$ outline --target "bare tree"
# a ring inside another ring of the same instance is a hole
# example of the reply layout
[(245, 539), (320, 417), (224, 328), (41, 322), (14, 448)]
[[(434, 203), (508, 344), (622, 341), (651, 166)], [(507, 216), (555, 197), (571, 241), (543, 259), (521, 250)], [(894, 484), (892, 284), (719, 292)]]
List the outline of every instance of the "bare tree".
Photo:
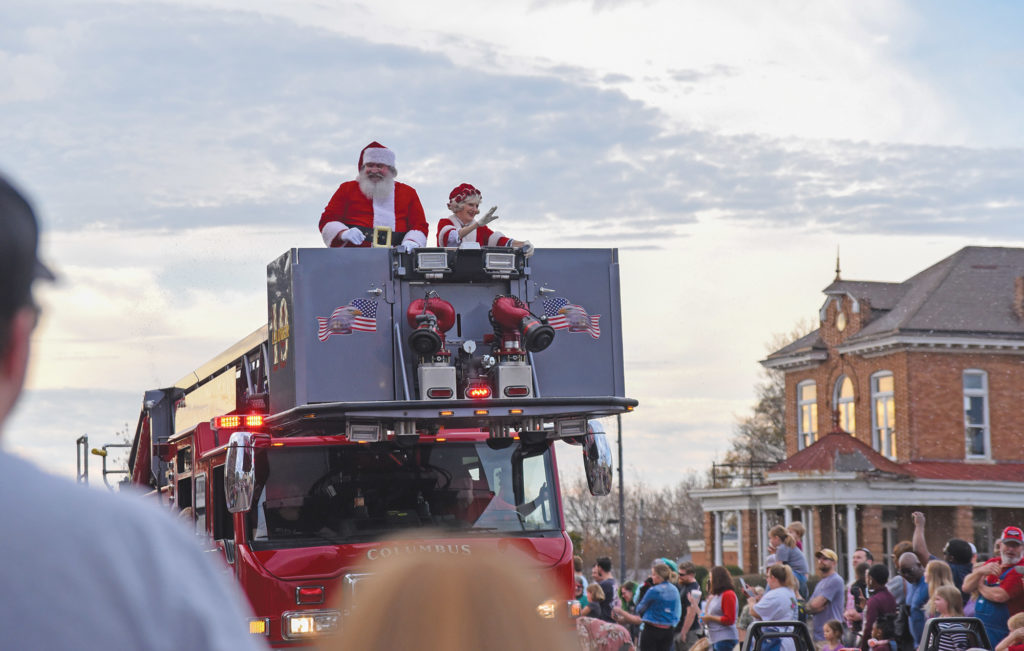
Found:
[[(703, 514), (699, 501), (690, 494), (693, 489), (704, 487), (706, 483), (702, 474), (691, 470), (676, 485), (655, 489), (640, 481), (629, 483), (626, 488), (625, 510), (626, 546), (627, 572), (619, 574), (626, 578), (645, 575), (651, 561), (659, 557), (678, 558), (686, 556), (690, 552), (686, 540), (703, 538)], [(618, 516), (616, 500), (591, 496), (583, 479), (566, 486), (563, 496), (567, 529), (579, 535), (581, 547), (575, 551), (584, 558), (585, 565), (590, 565), (599, 556), (608, 556), (618, 560)]]
[[(739, 419), (730, 441), (730, 450), (724, 455), (723, 464), (729, 471), (715, 474), (715, 485), (721, 487), (754, 482), (760, 475), (760, 470), (785, 458), (785, 376), (780, 370), (763, 369), (763, 379), (755, 388), (756, 401), (749, 415)], [(769, 353), (784, 347), (813, 331), (815, 327), (808, 319), (799, 321), (788, 333), (774, 334), (766, 347)]]

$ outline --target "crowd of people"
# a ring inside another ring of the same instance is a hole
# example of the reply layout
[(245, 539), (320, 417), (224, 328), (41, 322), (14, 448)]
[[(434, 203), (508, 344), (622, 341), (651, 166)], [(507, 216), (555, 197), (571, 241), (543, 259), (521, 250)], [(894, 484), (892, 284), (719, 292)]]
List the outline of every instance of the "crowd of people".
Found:
[[(925, 515), (915, 511), (913, 539), (897, 543), (891, 553), (895, 574), (865, 546), (852, 552), (854, 575), (848, 582), (840, 573), (838, 554), (828, 547), (816, 550), (813, 576), (803, 551), (803, 526), (798, 521), (769, 530), (770, 553), (764, 560), (764, 587), (748, 585), (721, 566), (712, 567), (703, 587), (696, 581), (694, 564), (660, 557), (653, 562), (650, 577), (642, 584), (627, 581), (616, 589), (609, 558), (598, 558), (589, 582), (577, 557), (576, 593), (587, 605), (579, 629), (612, 645), (590, 647), (622, 649), (614, 644), (625, 639), (642, 650), (675, 651), (731, 651), (741, 643), (752, 622), (804, 621), (819, 651), (909, 651), (918, 648), (928, 629), (940, 651), (960, 651), (987, 646), (981, 634), (950, 618), (977, 617), (990, 647), (1000, 651), (1024, 651), (1024, 532), (1016, 525), (1004, 528), (991, 558), (979, 562), (974, 544), (954, 537), (944, 545), (941, 559), (928, 551), (925, 534)], [(765, 639), (767, 651), (795, 651), (792, 638)], [(932, 619), (939, 619), (930, 629), (925, 624)]]

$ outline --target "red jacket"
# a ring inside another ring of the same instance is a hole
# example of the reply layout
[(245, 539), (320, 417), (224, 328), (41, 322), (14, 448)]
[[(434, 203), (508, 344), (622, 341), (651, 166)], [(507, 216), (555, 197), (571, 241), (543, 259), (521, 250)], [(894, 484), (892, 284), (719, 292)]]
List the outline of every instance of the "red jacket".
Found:
[[(477, 242), (482, 246), (511, 246), (512, 238), (506, 237), (502, 233), (493, 231), (485, 225), (481, 225), (476, 228), (468, 237)], [(456, 233), (464, 226), (453, 214), (438, 221), (437, 244), (440, 247), (447, 247), (446, 240), (450, 231)]]
[[(411, 187), (397, 181), (392, 196), (394, 222), (391, 221), (391, 214), (386, 210), (382, 211), (380, 203), (376, 206), (360, 189), (356, 180), (343, 183), (334, 194), (320, 218), (319, 229), (327, 246), (347, 246), (347, 243), (337, 242), (337, 236), (349, 227), (354, 226), (369, 228), (376, 226), (387, 226), (398, 232), (407, 232), (406, 238), (414, 239), (422, 246), (426, 244), (428, 227), (422, 206), (415, 190)], [(368, 238), (362, 246), (367, 247), (371, 245)], [(392, 208), (392, 203), (386, 202), (385, 208)]]

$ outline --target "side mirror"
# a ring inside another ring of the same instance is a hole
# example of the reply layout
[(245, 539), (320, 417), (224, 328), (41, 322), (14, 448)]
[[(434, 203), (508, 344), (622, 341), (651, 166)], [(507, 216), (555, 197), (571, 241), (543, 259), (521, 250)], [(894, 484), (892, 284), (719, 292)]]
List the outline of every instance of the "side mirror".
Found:
[(246, 432), (234, 432), (229, 439), (225, 469), (224, 482), (226, 505), (229, 512), (234, 513), (247, 511), (251, 507), (255, 483), (255, 475), (254, 452), (252, 444), (253, 434)]
[(589, 489), (593, 496), (607, 496), (611, 491), (613, 473), (612, 454), (602, 425), (597, 420), (589, 420), (588, 425), (588, 432), (583, 438), (583, 458)]

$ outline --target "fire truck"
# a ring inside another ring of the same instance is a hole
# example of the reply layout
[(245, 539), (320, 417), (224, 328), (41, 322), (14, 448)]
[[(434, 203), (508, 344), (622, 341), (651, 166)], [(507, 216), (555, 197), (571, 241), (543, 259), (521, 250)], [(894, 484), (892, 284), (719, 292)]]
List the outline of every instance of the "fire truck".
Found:
[(300, 646), (346, 627), (359, 607), (359, 585), (390, 559), (403, 554), (469, 555), (484, 548), (515, 549), (562, 590), (537, 607), (539, 617), (564, 618), (573, 598), (572, 544), (564, 524), (554, 445), (580, 445), (589, 488), (594, 495), (609, 494), (612, 476), (610, 448), (598, 419), (631, 411), (638, 403), (624, 394), (617, 250), (609, 249), (539, 249), (530, 257), (509, 248), (418, 249), (410, 253), (383, 248), (291, 249), (267, 266), (268, 323), (171, 386), (145, 392), (129, 460), (130, 483), (145, 487), (189, 522), (210, 551), (222, 558), (241, 585), (255, 614), (249, 629), (276, 647)]

